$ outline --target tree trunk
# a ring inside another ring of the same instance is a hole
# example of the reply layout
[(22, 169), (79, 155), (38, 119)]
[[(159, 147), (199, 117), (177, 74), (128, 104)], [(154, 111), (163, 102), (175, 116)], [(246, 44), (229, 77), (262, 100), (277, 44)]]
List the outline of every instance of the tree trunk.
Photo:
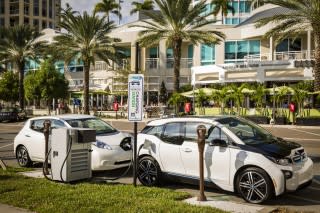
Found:
[(179, 39), (175, 39), (173, 42), (174, 66), (174, 85), (173, 92), (178, 92), (179, 88), (180, 68), (181, 53), (182, 39), (178, 38)]
[(87, 115), (91, 114), (89, 112), (89, 74), (90, 66), (90, 62), (86, 61), (84, 63), (84, 84), (83, 91), (84, 107), (84, 114), (89, 114)]
[(316, 42), (315, 49), (315, 65), (313, 69), (314, 71), (314, 78), (315, 76), (314, 85), (314, 91), (320, 91), (320, 31), (314, 33), (315, 37), (315, 44)]
[(22, 110), (24, 110), (24, 61), (23, 61), (19, 63), (17, 63), (17, 66), (19, 74), (19, 105)]

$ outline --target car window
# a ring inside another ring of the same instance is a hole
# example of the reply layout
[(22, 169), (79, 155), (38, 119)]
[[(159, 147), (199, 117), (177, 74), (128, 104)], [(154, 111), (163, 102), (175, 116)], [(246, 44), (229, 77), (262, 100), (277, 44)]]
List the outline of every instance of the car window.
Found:
[(206, 138), (208, 138), (208, 132), (212, 125), (210, 124), (201, 123), (195, 122), (188, 122), (186, 123), (185, 124), (185, 140), (191, 141), (195, 141), (196, 142), (198, 138), (197, 129), (198, 126), (200, 125), (204, 125), (206, 128)]
[(171, 144), (180, 145), (183, 143), (184, 135), (183, 127), (184, 123), (169, 123), (165, 125), (165, 128), (163, 134), (161, 138), (163, 142), (169, 143)]
[(273, 143), (277, 139), (267, 131), (262, 128), (254, 123), (244, 119), (230, 117), (232, 118), (227, 118), (219, 119), (218, 121), (231, 131), (240, 139), (246, 144), (254, 144)]
[(32, 120), (30, 124), (30, 128), (35, 131), (39, 132), (43, 132), (43, 130), (44, 126), (43, 128), (44, 119), (40, 119), (38, 120)]
[(113, 133), (117, 132), (117, 130), (107, 123), (99, 119), (93, 118), (88, 118), (84, 119), (78, 119), (66, 120), (66, 121), (71, 127), (78, 128), (90, 128), (95, 129), (97, 134), (106, 134)]
[(161, 126), (148, 126), (144, 128), (144, 129), (140, 132), (144, 134), (153, 135), (159, 137), (160, 137), (163, 129), (163, 125), (159, 125)]
[(65, 123), (59, 120), (53, 119), (51, 121), (51, 128), (53, 129), (66, 127), (66, 125), (64, 124)]
[(218, 127), (214, 127), (211, 129), (209, 129), (209, 134), (206, 141), (209, 142), (215, 139), (225, 140), (226, 142), (230, 142), (230, 140), (228, 136)]

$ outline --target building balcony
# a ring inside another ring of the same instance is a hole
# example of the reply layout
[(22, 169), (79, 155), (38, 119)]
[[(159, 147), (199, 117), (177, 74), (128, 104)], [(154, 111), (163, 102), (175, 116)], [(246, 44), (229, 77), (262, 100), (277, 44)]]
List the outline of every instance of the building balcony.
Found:
[[(180, 63), (180, 68), (191, 68), (193, 65), (193, 59), (191, 58), (181, 58)], [(166, 64), (166, 68), (171, 69), (175, 68), (174, 67), (174, 59), (172, 58), (167, 58)]]
[(159, 67), (159, 58), (146, 58), (145, 63), (145, 68), (148, 69), (158, 69)]
[(290, 51), (288, 52), (275, 52), (272, 58), (272, 55), (268, 53), (252, 55), (249, 55), (244, 57), (244, 61), (280, 61), (299, 60), (303, 60), (314, 59), (314, 51), (311, 51), (310, 54), (310, 58), (308, 55), (308, 51)]

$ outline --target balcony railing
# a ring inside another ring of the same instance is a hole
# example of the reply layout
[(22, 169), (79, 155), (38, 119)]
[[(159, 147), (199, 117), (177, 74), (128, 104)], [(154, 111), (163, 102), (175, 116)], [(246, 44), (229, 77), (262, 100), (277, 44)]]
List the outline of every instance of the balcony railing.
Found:
[(146, 69), (158, 69), (159, 67), (159, 58), (147, 58), (145, 62), (145, 65)]
[[(180, 68), (191, 68), (193, 65), (193, 59), (191, 58), (181, 58), (180, 63)], [(167, 58), (166, 64), (166, 68), (170, 68), (169, 69), (174, 67), (174, 59), (172, 58)]]
[[(297, 60), (314, 59), (314, 51), (311, 51), (311, 54), (309, 58), (308, 55), (308, 51), (291, 51), (287, 52), (275, 52), (273, 56), (273, 60), (276, 61), (280, 61)], [(271, 54), (266, 53), (264, 54), (249, 55), (244, 57), (245, 61), (272, 61), (272, 59)]]

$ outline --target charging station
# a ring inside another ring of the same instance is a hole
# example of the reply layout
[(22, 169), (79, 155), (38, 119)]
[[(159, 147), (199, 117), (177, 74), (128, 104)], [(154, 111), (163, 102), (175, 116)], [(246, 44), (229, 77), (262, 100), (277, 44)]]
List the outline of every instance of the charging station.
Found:
[(64, 182), (70, 182), (83, 179), (88, 179), (92, 177), (91, 162), (91, 144), (96, 141), (96, 131), (92, 129), (70, 128), (60, 128), (56, 129), (52, 129), (51, 144), (51, 170), (52, 180)]

